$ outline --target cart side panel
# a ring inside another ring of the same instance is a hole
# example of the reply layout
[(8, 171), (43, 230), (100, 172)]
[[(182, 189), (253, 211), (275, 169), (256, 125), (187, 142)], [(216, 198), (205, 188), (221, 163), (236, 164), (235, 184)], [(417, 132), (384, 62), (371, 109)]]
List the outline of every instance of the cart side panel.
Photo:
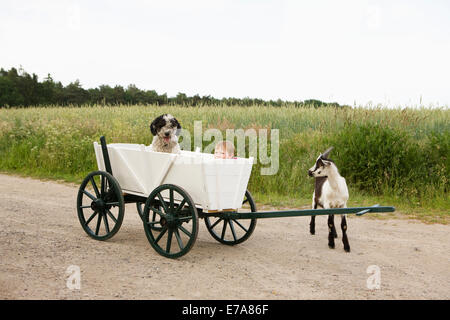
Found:
[(96, 158), (98, 170), (102, 171), (106, 171), (102, 152), (101, 147), (97, 142), (93, 142)]
[(238, 208), (242, 207), (243, 199), (244, 201), (245, 194), (250, 177), (252, 169), (253, 161), (253, 157), (248, 158), (250, 159), (245, 159), (242, 170), (242, 173), (240, 177), (239, 188), (237, 192), (236, 193), (235, 204), (236, 208)]
[(125, 193), (126, 192), (131, 192), (145, 195), (150, 192), (146, 183), (146, 180), (141, 177), (147, 177), (149, 174), (148, 165), (146, 165), (146, 160), (144, 154), (138, 150), (134, 150), (114, 147), (108, 147), (108, 151), (110, 155), (111, 166), (115, 177), (118, 181)]
[(237, 209), (241, 207), (241, 204), (237, 204), (235, 200), (240, 192), (241, 188), (241, 177), (244, 170), (245, 163), (244, 159), (216, 159), (209, 161), (205, 161), (204, 170), (207, 191), (210, 201), (210, 207), (216, 210), (231, 209)]
[[(175, 184), (186, 190), (192, 198), (196, 205), (206, 208), (208, 205), (208, 199), (205, 193), (205, 187), (202, 176), (203, 176), (202, 169), (202, 157), (197, 157), (182, 155), (178, 155), (162, 181), (161, 184)], [(182, 200), (177, 198), (175, 194), (175, 200)], [(163, 194), (164, 198), (169, 195)]]
[[(171, 168), (172, 163), (177, 155), (167, 153), (151, 152), (144, 145), (130, 144), (112, 144), (108, 146), (108, 150), (113, 150), (111, 158), (114, 175), (121, 185), (123, 190), (129, 192), (142, 194), (147, 197), (155, 188), (163, 183), (164, 178)], [(117, 169), (114, 171), (115, 166)]]

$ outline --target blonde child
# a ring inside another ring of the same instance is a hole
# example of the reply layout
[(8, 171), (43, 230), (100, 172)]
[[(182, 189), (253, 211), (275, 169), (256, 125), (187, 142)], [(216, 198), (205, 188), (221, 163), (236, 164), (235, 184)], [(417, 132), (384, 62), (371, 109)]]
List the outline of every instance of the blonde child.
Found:
[(216, 144), (215, 148), (214, 157), (218, 159), (231, 159), (235, 158), (234, 155), (235, 149), (233, 144), (229, 141), (221, 141)]

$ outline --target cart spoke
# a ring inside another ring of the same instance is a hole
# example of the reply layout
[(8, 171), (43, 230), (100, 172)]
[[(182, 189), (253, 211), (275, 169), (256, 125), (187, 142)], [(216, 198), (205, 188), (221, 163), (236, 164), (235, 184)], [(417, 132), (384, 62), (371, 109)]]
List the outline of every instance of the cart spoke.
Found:
[(88, 205), (84, 206), (80, 206), (81, 209), (90, 208), (91, 208), (91, 205)]
[(185, 222), (189, 221), (193, 218), (190, 216), (186, 217), (182, 217), (178, 218), (178, 221)]
[(167, 239), (166, 252), (169, 253), (170, 253), (170, 252), (172, 237), (173, 230), (171, 229), (169, 229), (168, 237)]
[(91, 200), (95, 201), (97, 198), (95, 198), (92, 194), (85, 190), (83, 190), (83, 193), (88, 196)]
[(152, 210), (154, 212), (153, 219), (154, 221), (155, 217), (155, 213), (156, 213), (162, 217), (163, 217), (167, 216), (161, 211), (160, 210), (153, 207), (149, 209)]
[(90, 180), (90, 181), (92, 185), (94, 190), (97, 197), (98, 198), (100, 198), (100, 194), (97, 186), (95, 182), (93, 177), (91, 175)]
[(182, 226), (181, 225), (177, 227), (179, 228), (179, 229), (189, 237), (191, 237), (191, 233), (186, 229)]
[(90, 221), (94, 218), (97, 213), (98, 212), (94, 212), (90, 217), (85, 223), (86, 227), (88, 225)]
[(184, 247), (183, 244), (182, 240), (179, 233), (178, 229), (175, 229), (175, 235), (180, 249), (183, 250)]
[(241, 223), (234, 219), (232, 219), (235, 223), (239, 225), (245, 232), (249, 232), (248, 231)]
[(98, 236), (99, 231), (102, 218), (101, 214), (99, 214), (98, 217), (97, 224), (96, 228), (95, 235)]
[(231, 229), (234, 240), (235, 242), (237, 239), (233, 223), (231, 220), (227, 221), (229, 222), (230, 228)]
[(165, 225), (158, 236), (155, 240), (155, 244), (159, 243), (158, 242), (166, 232), (167, 230), (167, 226)]
[(105, 214), (101, 215), (103, 216), (104, 224), (105, 224), (105, 228), (107, 235), (110, 232), (109, 225), (107, 218), (107, 215)]
[(222, 241), (224, 239), (227, 223), (228, 221), (227, 220), (223, 220), (224, 222), (224, 223), (222, 231), (221, 237)]
[(223, 220), (224, 219), (220, 218), (211, 226), (211, 229), (213, 229), (219, 222)]
[(168, 213), (169, 211), (163, 198), (159, 192), (158, 192), (157, 196), (160, 201), (162, 206), (163, 206), (165, 212)]
[(183, 199), (182, 201), (178, 206), (175, 211), (174, 215), (177, 215), (185, 204), (186, 203), (186, 199)]
[(250, 200), (247, 198), (243, 201), (242, 205), (243, 204), (244, 204)]
[(150, 222), (147, 222), (147, 225), (152, 226), (154, 226), (156, 224), (160, 224), (160, 221), (154, 221)]
[(108, 215), (109, 215), (114, 222), (117, 223), (117, 220), (111, 212), (110, 210), (107, 210)]
[(169, 191), (170, 207), (169, 205), (170, 211), (171, 213), (174, 209), (174, 194), (173, 189), (170, 189)]
[(105, 205), (118, 206), (119, 204), (119, 202), (112, 202), (108, 203), (105, 203)]

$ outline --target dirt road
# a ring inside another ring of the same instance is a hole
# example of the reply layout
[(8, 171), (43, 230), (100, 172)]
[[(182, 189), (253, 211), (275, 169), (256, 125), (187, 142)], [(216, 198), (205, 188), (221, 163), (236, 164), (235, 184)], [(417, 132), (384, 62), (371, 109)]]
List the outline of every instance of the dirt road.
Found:
[[(376, 220), (351, 216), (348, 222), (351, 253), (344, 253), (340, 239), (340, 229), (335, 251), (328, 249), (326, 217), (317, 217), (316, 236), (311, 236), (308, 231), (309, 218), (303, 217), (258, 220), (255, 232), (245, 243), (232, 247), (223, 245), (212, 239), (201, 220), (198, 239), (191, 252), (177, 260), (166, 259), (152, 249), (145, 236), (141, 221), (133, 205), (127, 205), (124, 222), (119, 232), (107, 242), (95, 241), (86, 235), (79, 224), (75, 207), (78, 186), (4, 175), (0, 175), (0, 299), (450, 299), (450, 225), (427, 225), (416, 221), (398, 220)], [(67, 287), (67, 280), (75, 274), (71, 266), (80, 267), (80, 289)], [(380, 289), (368, 289), (367, 280), (376, 278), (375, 270), (380, 269)]]

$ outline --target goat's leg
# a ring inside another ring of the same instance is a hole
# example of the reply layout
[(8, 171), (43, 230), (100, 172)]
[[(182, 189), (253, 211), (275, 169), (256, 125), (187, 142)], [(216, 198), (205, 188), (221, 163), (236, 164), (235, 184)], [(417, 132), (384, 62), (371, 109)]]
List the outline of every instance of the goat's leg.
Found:
[[(313, 215), (311, 216), (310, 225), (310, 232), (313, 236), (315, 233), (315, 216)], [(313, 198), (313, 209), (317, 209), (317, 204), (314, 200)]]
[[(310, 225), (310, 232), (313, 236), (315, 233), (315, 216), (313, 215), (311, 216)], [(313, 192), (313, 198), (312, 207), (313, 209), (317, 209), (317, 204), (315, 200), (315, 195)]]
[(313, 236), (315, 233), (315, 216), (313, 216), (315, 215), (311, 216), (310, 227), (310, 232)]
[(330, 215), (332, 216), (331, 220), (332, 218), (332, 226), (328, 226), (331, 228), (331, 232), (332, 232), (334, 238), (338, 238), (337, 232), (335, 227), (334, 220), (334, 215)]
[(344, 249), (346, 252), (350, 252), (350, 247), (347, 236), (346, 232), (347, 230), (346, 216), (344, 213), (341, 218), (341, 227), (343, 235), (342, 234), (342, 239), (344, 247)]
[(328, 244), (329, 248), (333, 249), (335, 248), (335, 244), (334, 240), (336, 232), (334, 224), (334, 215), (332, 214), (331, 213), (328, 217), (328, 223), (329, 231), (328, 240)]

